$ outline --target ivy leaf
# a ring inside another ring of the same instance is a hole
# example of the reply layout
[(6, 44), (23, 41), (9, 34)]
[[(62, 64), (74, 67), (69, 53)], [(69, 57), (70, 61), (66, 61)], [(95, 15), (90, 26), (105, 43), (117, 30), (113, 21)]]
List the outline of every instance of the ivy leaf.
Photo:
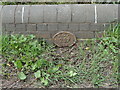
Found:
[(34, 73), (35, 77), (36, 78), (40, 78), (42, 76), (40, 75), (41, 73), (39, 69), (38, 71)]
[(25, 80), (26, 79), (26, 75), (22, 72), (21, 71), (18, 75), (19, 79), (21, 80)]

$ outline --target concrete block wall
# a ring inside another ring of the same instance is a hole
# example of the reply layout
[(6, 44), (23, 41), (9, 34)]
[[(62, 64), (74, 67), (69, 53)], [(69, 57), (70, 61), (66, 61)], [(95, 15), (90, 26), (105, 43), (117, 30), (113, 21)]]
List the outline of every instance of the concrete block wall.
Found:
[(2, 31), (4, 35), (4, 33), (21, 34), (34, 34), (38, 37), (47, 38), (47, 39), (52, 38), (52, 36), (56, 33), (60, 31), (68, 31), (73, 33), (78, 38), (83, 38), (81, 39), (88, 38), (92, 38), (96, 37), (96, 33), (101, 32), (109, 27), (110, 24), (113, 23), (117, 22), (118, 18), (118, 4), (61, 4), (57, 5), (10, 5), (0, 6), (2, 10)]

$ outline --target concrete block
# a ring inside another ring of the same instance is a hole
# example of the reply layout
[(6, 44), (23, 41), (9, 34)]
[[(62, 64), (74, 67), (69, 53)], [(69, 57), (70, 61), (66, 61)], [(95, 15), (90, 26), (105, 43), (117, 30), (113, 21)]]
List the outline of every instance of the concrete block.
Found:
[(91, 4), (87, 4), (85, 7), (86, 18), (86, 22), (90, 23), (94, 23), (95, 21), (95, 6)]
[(45, 23), (41, 23), (43, 24), (37, 24), (37, 31), (44, 31), (48, 30), (48, 25)]
[(17, 34), (19, 34), (28, 35), (30, 34), (26, 31), (14, 31), (10, 33), (14, 35)]
[(2, 19), (2, 23), (14, 23), (14, 19), (15, 15), (14, 17), (15, 10), (17, 6), (15, 5), (7, 5), (3, 7), (3, 12)]
[(71, 31), (78, 31), (79, 29), (79, 24), (77, 23), (70, 23), (69, 26), (68, 30)]
[[(97, 7), (97, 13), (98, 19), (98, 23), (101, 22), (99, 23), (113, 22), (115, 21), (116, 15), (116, 5), (112, 4), (105, 4), (101, 5), (103, 4), (98, 5), (100, 4), (96, 5)], [(118, 12), (118, 11), (117, 10), (117, 12)]]
[(16, 9), (15, 16), (15, 23), (28, 23), (29, 11), (30, 5), (18, 5)]
[[(0, 5), (0, 25), (1, 27), (2, 21), (2, 9), (3, 5)], [(2, 28), (0, 28), (0, 29), (1, 29)]]
[(48, 31), (57, 31), (58, 29), (58, 23), (48, 23)]
[(15, 31), (16, 27), (15, 24), (6, 24), (6, 31)]
[(41, 38), (48, 39), (50, 38), (50, 33), (46, 31), (45, 32), (39, 31), (33, 32), (35, 31), (28, 31), (29, 34), (34, 34), (37, 38)]
[(72, 22), (85, 22), (87, 17), (85, 13), (85, 5), (72, 5)]
[(67, 23), (59, 23), (58, 25), (58, 29), (59, 31), (64, 30), (68, 30), (69, 26)]
[(73, 32), (77, 38), (78, 39), (87, 39), (94, 38), (94, 32), (89, 31), (85, 32), (87, 31), (81, 31), (77, 32)]
[(119, 6), (120, 4), (115, 4), (116, 7), (114, 9), (115, 17), (114, 17), (116, 22), (118, 22), (118, 21), (119, 15), (118, 17), (119, 13), (119, 8), (120, 10)]
[(16, 24), (16, 31), (26, 31), (26, 24)]
[(96, 31), (100, 31), (101, 32), (110, 28), (111, 23), (100, 23), (96, 24), (91, 24), (90, 30), (92, 31), (92, 30)]
[(120, 3), (118, 6), (118, 21), (120, 24)]
[(71, 22), (71, 5), (58, 5), (58, 13), (57, 22)]
[(42, 5), (32, 5), (30, 8), (30, 12), (29, 23), (38, 23), (43, 22), (44, 14), (43, 15), (43, 10), (44, 6)]
[(96, 32), (95, 33), (95, 38), (100, 38), (104, 35), (104, 31), (98, 32), (100, 31)]
[(106, 30), (110, 28), (110, 23), (107, 23), (103, 24), (103, 30)]
[(45, 23), (50, 22), (56, 22), (57, 20), (57, 5), (45, 5), (44, 8), (44, 21)]
[(37, 29), (37, 28), (36, 24), (27, 24), (27, 31), (36, 31)]
[(6, 31), (6, 24), (2, 24), (2, 32)]
[(0, 12), (1, 12), (3, 5), (0, 5)]
[(79, 24), (80, 29), (78, 30), (87, 30), (85, 31), (90, 30), (90, 24), (88, 23), (80, 23), (80, 26)]
[(101, 30), (101, 24), (90, 24), (90, 31), (97, 31)]
[(51, 38), (57, 33), (60, 31), (50, 31), (50, 34)]
[(83, 5), (81, 4), (77, 5), (77, 4), (73, 5), (72, 6), (72, 22), (94, 22), (94, 6), (93, 5), (87, 4), (88, 5), (84, 4)]

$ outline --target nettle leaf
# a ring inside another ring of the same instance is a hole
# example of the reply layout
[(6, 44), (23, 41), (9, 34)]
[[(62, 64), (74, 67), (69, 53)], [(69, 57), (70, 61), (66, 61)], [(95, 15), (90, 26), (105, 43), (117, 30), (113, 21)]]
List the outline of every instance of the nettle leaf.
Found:
[(26, 75), (22, 72), (21, 71), (18, 75), (19, 79), (21, 80), (25, 80), (26, 79)]
[(21, 67), (23, 66), (21, 61), (19, 60), (18, 60), (14, 62), (15, 67), (17, 67), (19, 69), (23, 68)]
[(41, 73), (39, 69), (38, 71), (34, 73), (35, 77), (36, 78), (40, 78), (41, 77)]

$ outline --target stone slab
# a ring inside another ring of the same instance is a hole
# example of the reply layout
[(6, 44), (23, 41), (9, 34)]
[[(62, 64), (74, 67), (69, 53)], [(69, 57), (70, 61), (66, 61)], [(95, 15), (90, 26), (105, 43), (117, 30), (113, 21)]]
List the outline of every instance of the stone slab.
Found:
[(47, 21), (48, 23), (51, 22), (56, 22), (57, 20), (57, 5), (45, 5), (44, 8), (44, 20), (45, 24)]
[(58, 10), (57, 8), (58, 12), (57, 22), (71, 22), (71, 5), (58, 5)]
[(3, 24), (2, 22), (2, 32), (6, 31), (6, 24)]
[(84, 22), (82, 23), (89, 22), (94, 22), (94, 6), (90, 4), (74, 4), (76, 5), (72, 5), (72, 22), (81, 22), (79, 23)]
[(58, 29), (58, 23), (48, 23), (48, 31), (57, 31)]
[(90, 28), (90, 23), (80, 23), (79, 27), (80, 29), (78, 30), (86, 30), (87, 31), (88, 30), (89, 32)]
[(77, 23), (70, 23), (69, 26), (68, 30), (71, 31), (78, 31), (79, 29), (79, 24)]
[(14, 19), (15, 15), (14, 17), (15, 10), (17, 6), (15, 5), (7, 5), (3, 7), (3, 12), (2, 19), (2, 23), (14, 23), (15, 20)]
[(28, 23), (29, 13), (29, 11), (30, 5), (18, 5), (16, 9), (15, 16), (15, 23)]
[(16, 27), (15, 24), (6, 24), (6, 31), (15, 31)]
[(117, 6), (113, 4), (108, 4), (100, 5), (102, 4), (98, 5), (100, 4), (96, 5), (97, 7), (97, 12), (98, 16), (97, 14), (98, 19), (97, 17), (98, 23), (114, 22), (116, 20), (117, 16), (116, 17), (117, 13), (115, 12), (118, 12), (116, 9)]
[(16, 31), (26, 31), (26, 24), (16, 24)]
[(87, 31), (80, 31), (78, 32), (73, 32), (77, 38), (78, 39), (89, 39), (87, 38), (91, 39), (89, 38), (94, 38), (94, 32), (89, 31), (85, 32)]
[(0, 5), (0, 23), (2, 23), (2, 11), (3, 5)]
[(0, 35), (2, 35), (2, 9), (3, 5), (0, 5)]
[(28, 34), (33, 34), (38, 38), (50, 39), (50, 33), (46, 31), (45, 32), (37, 31), (36, 32), (32, 31), (27, 31)]
[(35, 24), (27, 24), (27, 31), (36, 31), (37, 29), (37, 25)]
[(43, 12), (44, 5), (32, 5), (30, 8), (30, 12), (29, 23), (39, 23), (43, 22), (44, 15)]
[(3, 2), (94, 2), (92, 1), (97, 2), (111, 2), (115, 1), (118, 2), (118, 0), (0, 0)]
[(41, 23), (43, 24), (37, 24), (37, 31), (47, 31), (48, 29), (48, 27), (46, 23)]
[(120, 24), (120, 3), (118, 6), (118, 21)]
[(59, 23), (58, 25), (58, 29), (59, 31), (64, 30), (64, 31), (68, 30), (69, 26), (67, 23)]

